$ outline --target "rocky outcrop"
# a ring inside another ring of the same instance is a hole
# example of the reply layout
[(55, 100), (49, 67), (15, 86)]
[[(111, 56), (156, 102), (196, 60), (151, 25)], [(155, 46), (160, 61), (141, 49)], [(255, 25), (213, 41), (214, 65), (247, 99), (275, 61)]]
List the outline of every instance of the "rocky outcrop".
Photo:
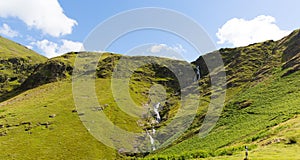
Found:
[(37, 68), (25, 81), (21, 86), (21, 89), (29, 89), (45, 84), (53, 82), (66, 78), (67, 76), (72, 74), (72, 70), (73, 70), (72, 66), (62, 62), (54, 60), (50, 60), (43, 64), (40, 64)]

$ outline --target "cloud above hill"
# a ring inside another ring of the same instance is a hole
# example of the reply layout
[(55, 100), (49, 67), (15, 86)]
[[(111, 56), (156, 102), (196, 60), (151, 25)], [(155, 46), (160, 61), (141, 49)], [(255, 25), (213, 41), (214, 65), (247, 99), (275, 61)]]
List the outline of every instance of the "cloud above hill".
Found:
[(43, 40), (30, 43), (31, 46), (35, 46), (41, 50), (46, 57), (50, 58), (58, 56), (68, 52), (74, 51), (75, 52), (84, 50), (81, 42), (76, 42), (64, 39), (61, 40), (60, 43), (56, 43), (45, 39)]
[(45, 34), (50, 35), (54, 37), (58, 37), (72, 33), (73, 27), (77, 24), (76, 20), (70, 18), (65, 15), (62, 8), (57, 0), (0, 0), (0, 17), (5, 18), (17, 18), (21, 20), (30, 28), (34, 28), (40, 30)]
[(12, 29), (11, 28), (8, 24), (4, 23), (1, 27), (0, 25), (0, 34), (11, 38), (16, 37), (20, 34), (16, 31)]
[(290, 33), (290, 31), (280, 29), (276, 24), (275, 25), (276, 20), (274, 17), (270, 16), (261, 15), (251, 20), (248, 20), (236, 18), (231, 19), (224, 24), (221, 28), (219, 28), (217, 33), (216, 34), (218, 38), (219, 39), (218, 44), (231, 44), (235, 47), (243, 46), (251, 44), (257, 42), (261, 42), (267, 40), (278, 40), (282, 38)]
[(158, 44), (160, 43), (154, 44), (150, 43), (148, 44), (144, 44), (131, 49), (126, 54), (126, 55), (135, 56), (151, 56), (168, 58), (173, 59), (177, 59), (184, 60), (184, 54), (187, 52), (185, 48), (180, 44), (171, 45), (163, 44)]
[(169, 46), (165, 44), (156, 44), (152, 46), (151, 45), (150, 52), (153, 53), (166, 52), (171, 51), (179, 53), (183, 53), (187, 51), (181, 46), (183, 45), (178, 44), (175, 46)]

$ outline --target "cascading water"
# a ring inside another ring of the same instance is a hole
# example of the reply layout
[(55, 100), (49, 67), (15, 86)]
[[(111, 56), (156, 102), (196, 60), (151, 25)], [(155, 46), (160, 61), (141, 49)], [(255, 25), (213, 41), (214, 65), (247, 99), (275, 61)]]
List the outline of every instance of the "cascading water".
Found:
[(160, 115), (158, 111), (159, 107), (160, 107), (160, 103), (156, 103), (158, 104), (154, 105), (154, 109), (153, 107), (154, 112), (156, 115), (156, 119), (157, 123), (159, 123), (161, 119)]
[(196, 76), (194, 80), (195, 81), (199, 80), (201, 77), (200, 70), (200, 66), (196, 66)]
[(153, 151), (156, 150), (154, 143), (156, 141), (154, 139), (148, 131), (147, 129), (146, 132), (150, 139), (150, 141), (152, 148)]
[[(146, 129), (147, 136), (149, 136), (151, 145), (152, 147), (152, 151), (156, 150), (155, 143), (155, 139), (151, 136), (154, 136), (156, 133), (156, 131), (153, 125), (158, 124), (156, 123), (160, 123), (161, 119), (161, 117), (158, 110), (159, 110), (160, 106), (160, 105), (159, 101), (157, 104), (153, 105), (153, 111), (155, 115), (156, 120), (155, 124), (154, 122), (151, 123), (152, 129), (152, 133), (151, 133)], [(149, 113), (150, 108), (148, 111)]]
[(156, 131), (153, 127), (152, 131), (153, 135), (157, 132)]

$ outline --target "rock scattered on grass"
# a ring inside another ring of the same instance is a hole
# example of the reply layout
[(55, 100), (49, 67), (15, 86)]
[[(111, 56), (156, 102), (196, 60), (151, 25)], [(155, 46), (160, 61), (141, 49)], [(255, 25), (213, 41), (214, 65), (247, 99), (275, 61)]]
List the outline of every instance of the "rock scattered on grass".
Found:
[(6, 128), (9, 128), (13, 126), (12, 124), (6, 124)]
[(50, 124), (51, 126), (51, 123), (49, 122), (41, 122), (38, 124), (46, 127), (47, 129)]
[(103, 107), (101, 107), (95, 106), (97, 107), (92, 107), (92, 111), (102, 111), (103, 109)]
[(31, 125), (33, 123), (29, 122), (21, 122), (20, 125)]
[(7, 134), (7, 132), (5, 131), (1, 132), (0, 131), (0, 136), (6, 136)]
[(48, 116), (50, 117), (48, 118), (55, 118), (56, 116), (56, 114), (52, 114)]
[(236, 103), (234, 104), (239, 106), (239, 109), (243, 109), (248, 107), (252, 105), (252, 101), (250, 100), (244, 100), (240, 102), (234, 102)]
[(32, 127), (28, 126), (30, 127), (26, 127), (25, 130), (26, 131), (28, 131), (32, 129)]

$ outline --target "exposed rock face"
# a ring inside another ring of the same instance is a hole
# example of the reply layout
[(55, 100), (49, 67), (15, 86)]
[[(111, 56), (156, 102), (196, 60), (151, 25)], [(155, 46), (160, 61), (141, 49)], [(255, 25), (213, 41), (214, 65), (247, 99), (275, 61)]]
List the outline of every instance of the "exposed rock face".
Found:
[(7, 39), (0, 36), (0, 101), (2, 101), (10, 97), (8, 94), (12, 92), (20, 86), (36, 68), (38, 65), (47, 61), (47, 58), (42, 56), (26, 47)]
[(199, 57), (196, 61), (191, 63), (197, 66), (200, 66), (200, 71), (202, 76), (208, 76), (210, 72), (208, 68), (216, 69), (219, 66), (214, 66), (214, 58), (215, 54), (220, 54), (222, 57), (226, 71), (227, 85), (228, 88), (232, 87), (236, 87), (247, 82), (258, 82), (272, 74), (272, 68), (280, 67), (281, 65), (282, 69), (287, 71), (281, 76), (286, 76), (300, 70), (300, 30), (296, 30), (286, 37), (278, 41), (268, 41), (260, 43), (256, 43), (248, 46), (236, 48), (229, 48), (221, 49), (217, 51)]
[(43, 84), (54, 82), (56, 81), (67, 77), (67, 75), (71, 75), (73, 70), (72, 66), (65, 64), (65, 63), (53, 60), (49, 60), (44, 64), (40, 64), (37, 68), (32, 75), (29, 76), (29, 77), (21, 86), (22, 89), (30, 89), (39, 86)]
[[(10, 90), (6, 89), (11, 87), (8, 86), (11, 86), (10, 83), (16, 81), (15, 83), (19, 84), (23, 83), (28, 76), (37, 68), (38, 64), (30, 64), (28, 60), (21, 58), (17, 58), (1, 59), (1, 56), (0, 58), (0, 73), (4, 72), (4, 74), (0, 74), (0, 83), (2, 83), (0, 86), (0, 94), (2, 93), (6, 93)], [(8, 72), (9, 74), (5, 73)], [(16, 87), (18, 86), (17, 84)]]
[(117, 55), (113, 55), (111, 56), (110, 56), (104, 59), (98, 63), (97, 69), (96, 73), (97, 77), (102, 78), (107, 78), (112, 76), (112, 71), (113, 73), (114, 68), (118, 62), (121, 57), (122, 56)]
[(283, 49), (282, 62), (286, 62), (293, 58), (295, 56), (300, 53), (300, 30), (296, 30), (293, 32), (288, 36), (279, 41), (279, 47)]
[(282, 61), (283, 65), (282, 66), (282, 70), (286, 70), (286, 72), (281, 76), (283, 77), (291, 74), (299, 70), (300, 70), (300, 30), (297, 30), (291, 33), (291, 34), (280, 41), (279, 44), (280, 47), (283, 52), (282, 57)]
[[(190, 85), (193, 81), (193, 75), (194, 75), (192, 67), (190, 63), (182, 61), (166, 59), (167, 58), (149, 57), (132, 57), (116, 55), (112, 55), (104, 59), (99, 62), (97, 67), (96, 74), (98, 78), (110, 78), (113, 76), (113, 78), (123, 78), (128, 77), (134, 80), (139, 81), (152, 81), (161, 84), (170, 88), (174, 89), (174, 91), (178, 91), (180, 87), (183, 88)], [(113, 72), (118, 73), (114, 75)], [(181, 82), (179, 86), (179, 81)]]
[(286, 72), (281, 76), (283, 77), (291, 74), (299, 70), (300, 70), (300, 53), (299, 53), (282, 65), (282, 69), (285, 70), (286, 68)]
[[(276, 59), (276, 55), (279, 53), (273, 52), (273, 50), (276, 46), (276, 42), (272, 41), (268, 41), (263, 43), (257, 43), (246, 47), (234, 48), (229, 48), (221, 49), (217, 51), (199, 57), (196, 61), (192, 62), (195, 66), (199, 66), (202, 77), (207, 77), (209, 78), (210, 74), (217, 75), (223, 71), (220, 70), (220, 62), (217, 62), (215, 56), (222, 56), (223, 64), (225, 69), (227, 82), (226, 85), (228, 87), (235, 87), (245, 83), (245, 82), (258, 81), (262, 75), (270, 74), (270, 66), (278, 65), (281, 59)], [(208, 79), (206, 83), (210, 84), (209, 79)], [(219, 77), (215, 76), (213, 77)]]

